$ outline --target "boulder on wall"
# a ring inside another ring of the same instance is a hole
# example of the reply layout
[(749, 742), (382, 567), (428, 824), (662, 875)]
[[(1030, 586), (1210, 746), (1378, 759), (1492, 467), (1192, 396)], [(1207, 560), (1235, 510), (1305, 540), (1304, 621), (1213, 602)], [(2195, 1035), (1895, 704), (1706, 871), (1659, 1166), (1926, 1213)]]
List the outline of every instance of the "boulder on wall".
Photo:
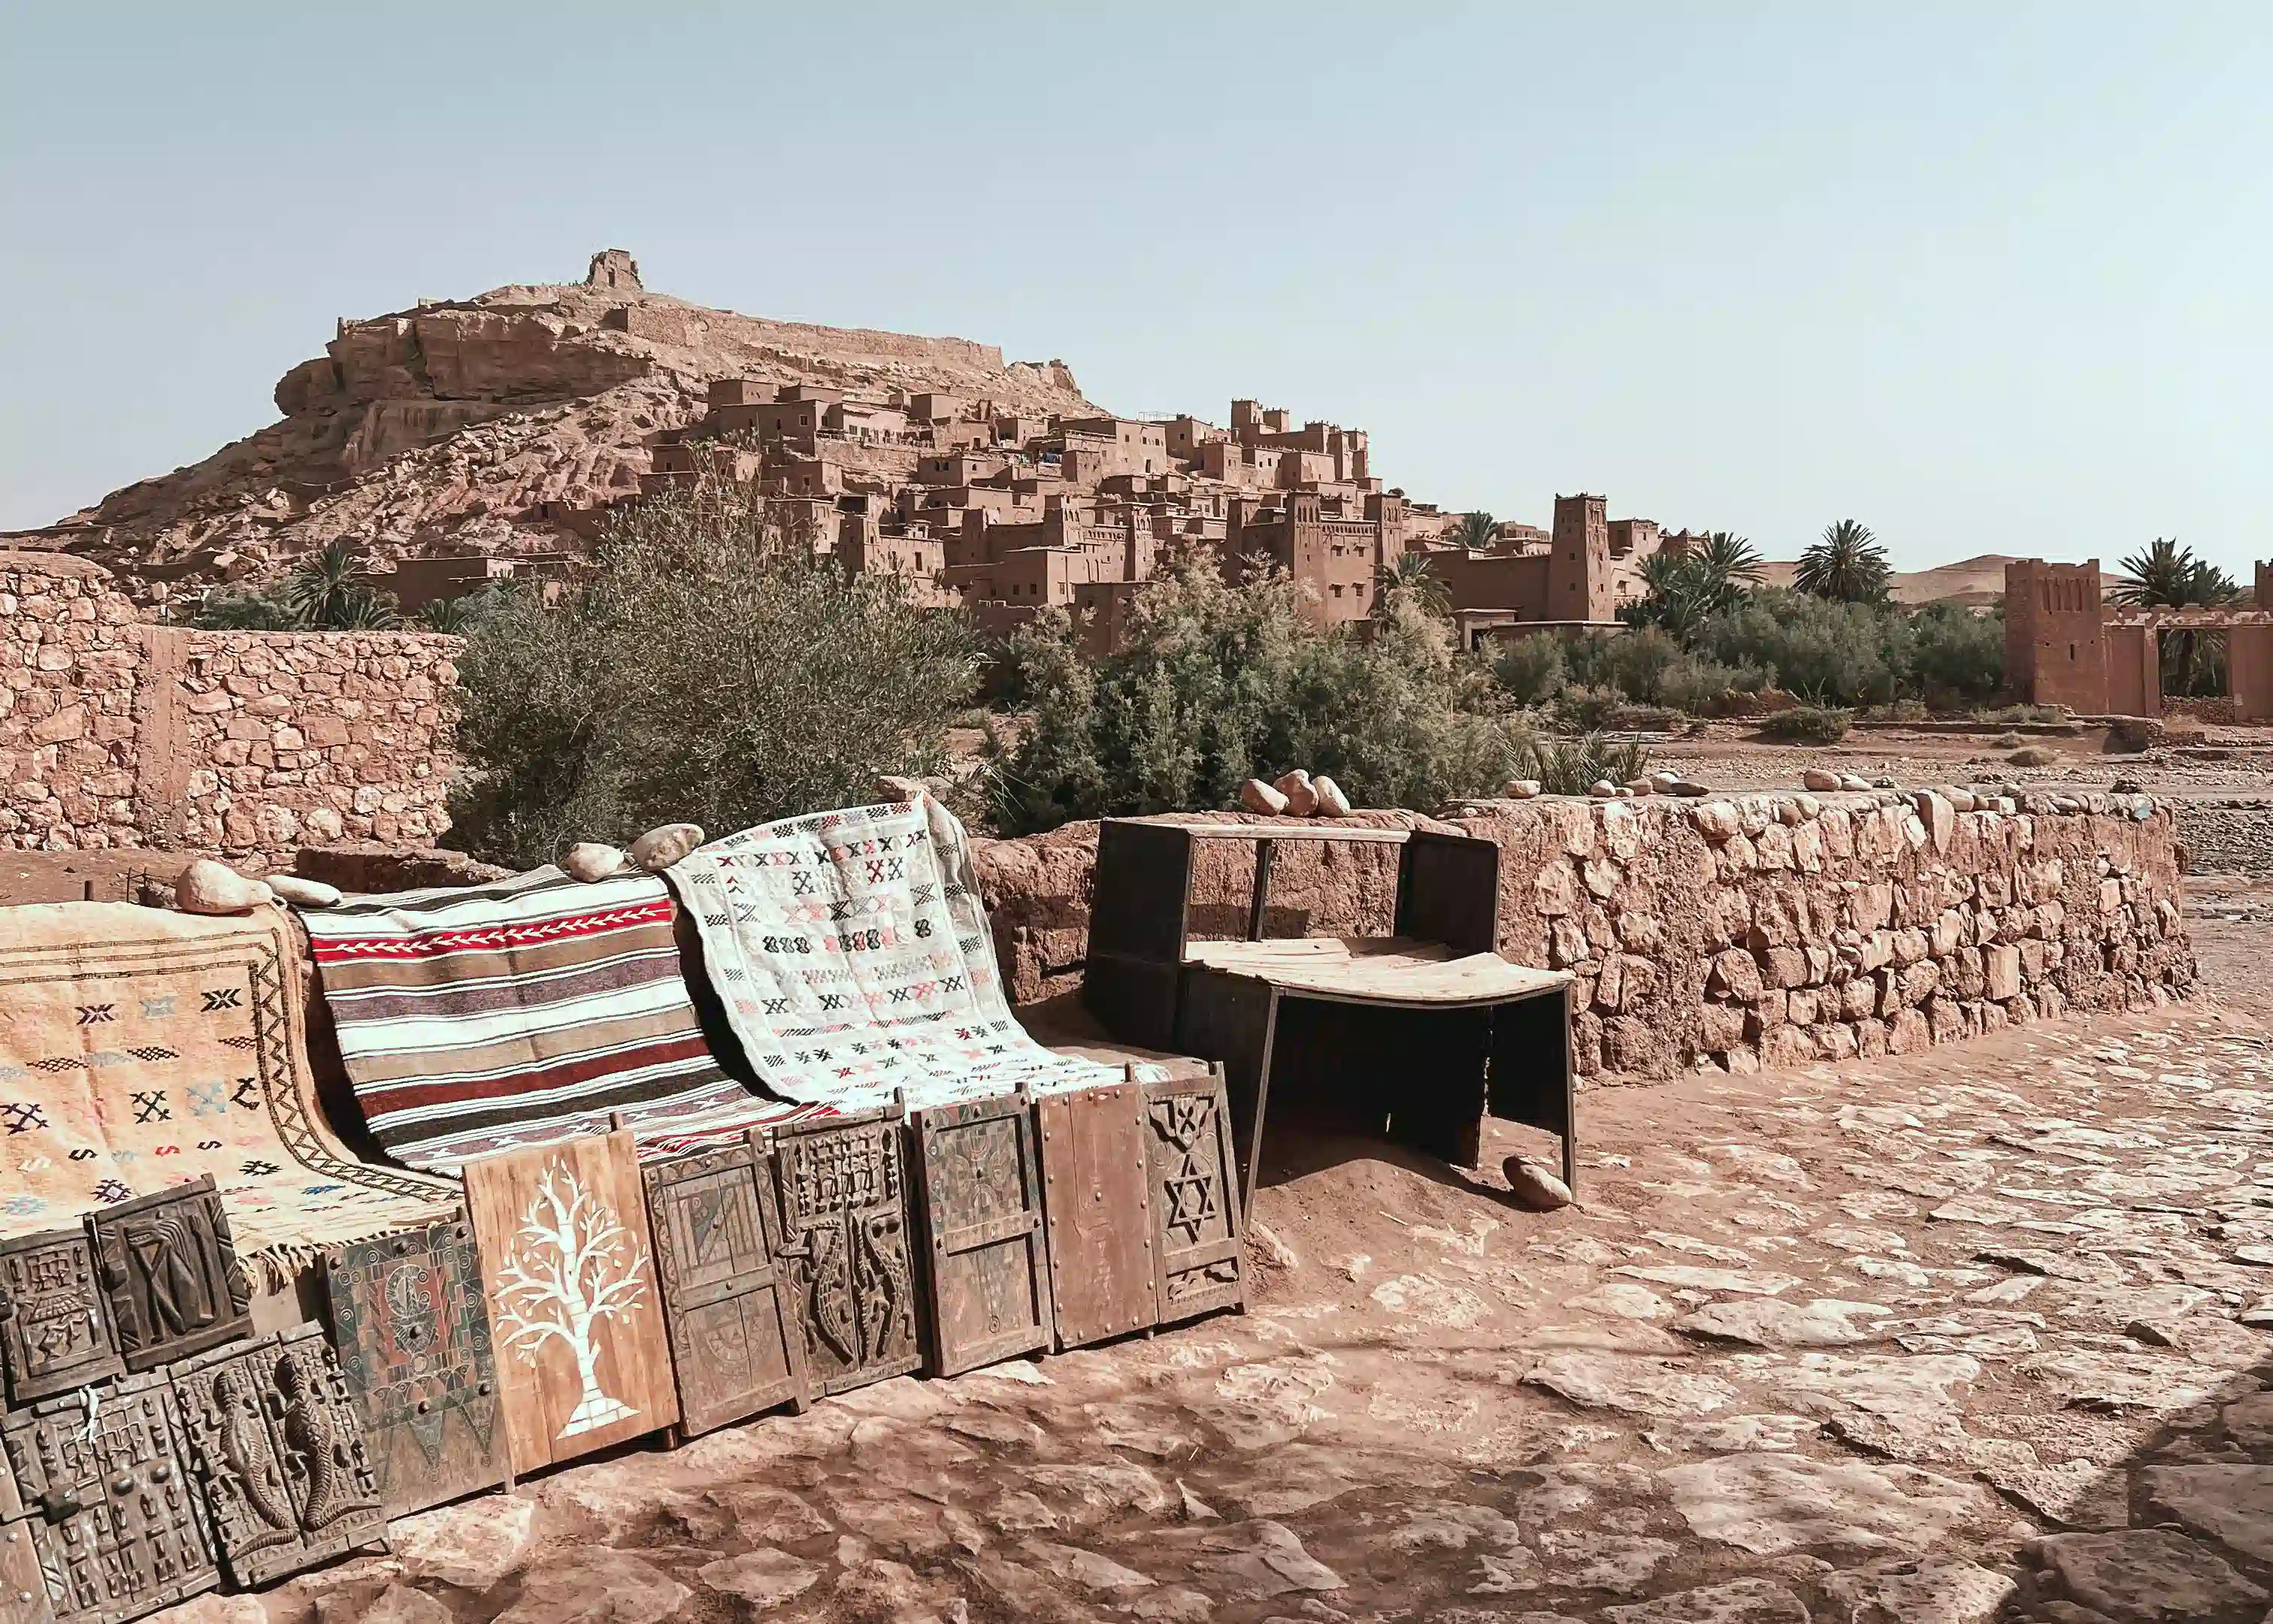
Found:
[(504, 286), (464, 300), (421, 299), (410, 309), (341, 321), (324, 353), (286, 371), (274, 392), (281, 419), (186, 468), (129, 486), (48, 528), (4, 539), (86, 557), (111, 569), (144, 603), (283, 569), (329, 542), (347, 539), (384, 570), (403, 558), (446, 550), (504, 554), (581, 550), (607, 504), (637, 492), (658, 437), (699, 421), (711, 380), (746, 377), (773, 386), (812, 383), (853, 393), (934, 391), (989, 400), (1020, 415), (1096, 415), (1063, 363), (1006, 364), (998, 348), (974, 342), (777, 321), (708, 308), (647, 289), (629, 252), (611, 248), (593, 256), (582, 283)]

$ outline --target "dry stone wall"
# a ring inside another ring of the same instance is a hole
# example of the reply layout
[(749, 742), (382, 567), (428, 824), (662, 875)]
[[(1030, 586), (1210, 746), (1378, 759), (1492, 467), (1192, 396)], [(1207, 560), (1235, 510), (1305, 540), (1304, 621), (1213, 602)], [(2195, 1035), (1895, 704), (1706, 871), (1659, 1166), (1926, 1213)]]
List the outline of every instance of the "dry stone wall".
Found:
[(449, 698), (459, 640), (432, 634), (211, 632), (138, 624), (133, 607), (99, 565), (60, 555), (0, 552), (0, 849), (72, 851), (136, 849), (214, 852), (253, 872), (289, 866), (300, 845), (349, 838), (426, 846), (448, 826), (445, 803), (452, 763)]
[[(1572, 970), (1576, 981), (1575, 1050), (1581, 1075), (1646, 1079), (1703, 1066), (1737, 1072), (1917, 1049), (2067, 1012), (2164, 1004), (2191, 990), (2194, 966), (2179, 909), (2177, 857), (2171, 814), (2147, 797), (2033, 795), (2017, 799), (1891, 791), (1835, 795), (1768, 794), (1702, 799), (1485, 801), (1458, 807), (1444, 822), (1376, 813), (1365, 820), (1438, 827), (1491, 839), (1501, 847), (1498, 949), (1514, 962)], [(1096, 827), (1079, 824), (1033, 840), (982, 843), (977, 862), (1013, 996), (1024, 1001), (1068, 992), (1079, 981)], [(1385, 933), (1393, 910), (1394, 849), (1327, 847), (1283, 850), (1273, 875), (1271, 934)], [(1242, 922), (1250, 858), (1232, 847), (1195, 883), (1198, 933), (1233, 936)]]

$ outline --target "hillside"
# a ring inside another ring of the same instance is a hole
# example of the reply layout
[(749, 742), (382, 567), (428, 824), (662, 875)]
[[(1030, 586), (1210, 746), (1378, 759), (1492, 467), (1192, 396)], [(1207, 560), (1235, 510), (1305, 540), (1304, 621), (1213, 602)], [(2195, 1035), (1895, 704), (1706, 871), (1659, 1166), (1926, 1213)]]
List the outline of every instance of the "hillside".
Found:
[[(2007, 555), (1983, 554), (1918, 572), (1898, 572), (1892, 577), (1891, 595), (1896, 602), (1914, 606), (1948, 601), (1966, 607), (1984, 607), (2002, 602), (2005, 565), (2011, 561)], [(1762, 584), (1790, 587), (1797, 567), (1797, 561), (1773, 561), (1763, 565)]]
[(515, 286), (341, 324), (323, 354), (288, 370), (274, 392), (281, 419), (191, 466), (128, 486), (47, 528), (0, 536), (0, 544), (63, 549), (109, 566), (145, 602), (212, 581), (263, 574), (332, 540), (347, 536), (384, 562), (449, 545), (499, 553), (549, 550), (568, 542), (574, 516), (636, 490), (655, 437), (699, 417), (708, 380), (729, 376), (823, 385), (858, 393), (932, 390), (993, 400), (1006, 412), (1094, 414), (1061, 362), (1005, 363), (996, 346), (783, 322), (711, 309), (642, 288), (628, 254), (596, 254), (583, 284)]

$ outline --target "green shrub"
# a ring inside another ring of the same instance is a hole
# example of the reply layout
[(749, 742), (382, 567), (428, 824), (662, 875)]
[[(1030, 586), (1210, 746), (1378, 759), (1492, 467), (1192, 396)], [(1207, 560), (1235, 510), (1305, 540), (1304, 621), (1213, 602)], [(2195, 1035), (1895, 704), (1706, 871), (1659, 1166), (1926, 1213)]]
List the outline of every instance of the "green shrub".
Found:
[(1033, 697), (1034, 727), (997, 759), (988, 783), (994, 822), (1008, 834), (1035, 832), (1078, 818), (1232, 806), (1245, 779), (1301, 767), (1331, 775), (1361, 805), (1432, 809), (1451, 797), (1494, 791), (1521, 766), (1528, 735), (1519, 722), (1461, 708), (1462, 672), (1445, 623), (1413, 598), (1394, 599), (1367, 639), (1312, 630), (1298, 617), (1295, 593), (1280, 576), (1228, 585), (1209, 562), (1198, 559), (1139, 593), (1121, 647), (1091, 664), (1077, 658), (1070, 621), (1048, 614), (1011, 640), (1020, 687)]
[(1600, 730), (1625, 703), (1624, 696), (1612, 687), (1572, 685), (1565, 686), (1555, 698), (1549, 711), (1557, 730), (1570, 733), (1587, 733)]
[(1661, 703), (1665, 674), (1685, 658), (1682, 646), (1669, 632), (1658, 626), (1647, 625), (1636, 628), (1624, 635), (1607, 639), (1606, 662), (1609, 684), (1632, 700), (1648, 704)]
[(1770, 674), (1758, 667), (1728, 665), (1692, 655), (1686, 655), (1663, 672), (1660, 681), (1659, 697), (1664, 705), (1692, 715), (1715, 715), (1727, 708), (1728, 696), (1733, 693), (1755, 693), (1770, 685)]
[(548, 610), (534, 593), (508, 595), (475, 619), (459, 668), (462, 690), (459, 745), (470, 770), (453, 797), (454, 838), (477, 854), (528, 865), (547, 861), (574, 839), (624, 841), (660, 822), (691, 819), (713, 833), (867, 799), (879, 773), (922, 773), (939, 765), (941, 733), (976, 691), (976, 644), (963, 617), (915, 607), (894, 576), (850, 576), (791, 542), (776, 508), (730, 482), (705, 476), (686, 490), (639, 503), (602, 539), (595, 573)]
[(1846, 736), (1850, 722), (1849, 714), (1843, 710), (1799, 705), (1774, 714), (1762, 720), (1759, 730), (1760, 737), (1772, 742), (1827, 745), (1837, 744)]
[(1637, 742), (1613, 743), (1592, 733), (1572, 739), (1536, 741), (1530, 746), (1523, 770), (1513, 775), (1537, 779), (1547, 794), (1585, 795), (1596, 782), (1605, 780), (1621, 785), (1647, 775), (1651, 760), (1646, 748)]
[(1994, 614), (1982, 614), (1957, 605), (1937, 603), (1920, 608), (1910, 618), (1914, 680), (1920, 697), (1939, 707), (1958, 708), (1993, 698), (2005, 685), (2004, 631), (2001, 608)]
[(1534, 633), (1509, 642), (1493, 662), (1492, 670), (1497, 680), (1516, 703), (1527, 707), (1545, 704), (1562, 690), (1569, 675), (1563, 639), (1555, 633)]

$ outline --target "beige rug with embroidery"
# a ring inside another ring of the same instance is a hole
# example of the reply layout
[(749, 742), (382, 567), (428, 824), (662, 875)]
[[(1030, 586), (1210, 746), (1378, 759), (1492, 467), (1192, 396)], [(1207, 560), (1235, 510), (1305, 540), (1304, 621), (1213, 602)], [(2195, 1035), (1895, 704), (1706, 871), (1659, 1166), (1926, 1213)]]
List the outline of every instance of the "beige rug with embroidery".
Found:
[(90, 1209), (210, 1175), (223, 1196), (238, 1251), (274, 1289), (323, 1246), (371, 1238), (446, 1214), (461, 1198), (452, 1180), (360, 1163), (331, 1132), (318, 1104), (304, 1051), (301, 983), (285, 918), (272, 908), (243, 917), (209, 918), (116, 903), (75, 902), (0, 909), (0, 1235), (68, 1226)]

